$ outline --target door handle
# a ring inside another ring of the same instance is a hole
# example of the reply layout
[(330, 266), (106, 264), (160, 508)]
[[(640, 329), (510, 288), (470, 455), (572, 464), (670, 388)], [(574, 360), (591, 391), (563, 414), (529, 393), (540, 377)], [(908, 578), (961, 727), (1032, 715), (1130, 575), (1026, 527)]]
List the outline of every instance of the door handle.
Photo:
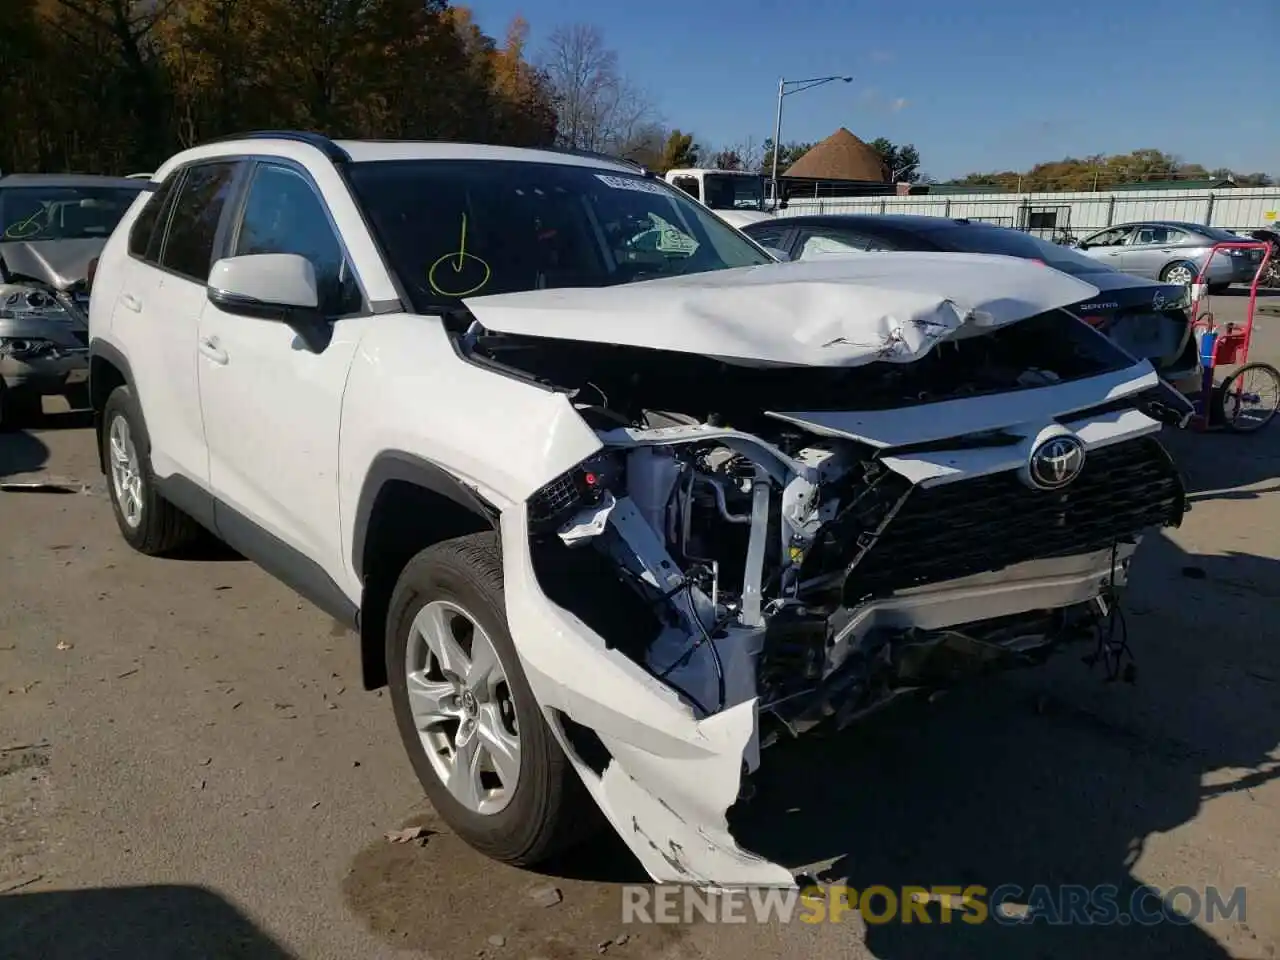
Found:
[(126, 309), (132, 312), (139, 313), (142, 311), (142, 301), (133, 295), (128, 293), (122, 293), (119, 299), (120, 304)]
[(219, 347), (215, 338), (201, 337), (198, 342), (198, 348), (200, 353), (218, 365), (227, 365), (229, 358), (225, 351)]

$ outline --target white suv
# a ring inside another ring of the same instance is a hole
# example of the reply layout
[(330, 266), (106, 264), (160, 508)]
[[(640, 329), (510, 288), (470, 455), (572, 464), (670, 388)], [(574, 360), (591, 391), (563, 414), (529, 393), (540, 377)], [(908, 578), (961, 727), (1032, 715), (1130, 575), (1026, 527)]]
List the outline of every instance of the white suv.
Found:
[(980, 668), (1029, 661), (1106, 622), (1142, 532), (1181, 520), (1185, 497), (1177, 472), (1153, 434), (1190, 413), (1152, 371), (1060, 308), (1097, 293), (1084, 282), (1030, 262), (999, 257), (911, 254), (780, 264), (705, 208), (636, 167), (594, 156), (455, 144), (331, 141), (311, 134), (263, 133), (189, 149), (165, 163), (105, 246), (91, 295), (91, 392), (114, 510), (124, 539), (148, 555), (172, 551), (207, 529), (360, 632), (366, 687), (389, 685), (400, 731), (420, 781), (441, 816), (478, 849), (508, 862), (535, 863), (586, 833), (597, 805), (655, 879), (727, 884), (792, 884), (790, 871), (743, 851), (725, 821), (770, 740), (832, 716), (847, 721), (907, 690), (927, 689)]

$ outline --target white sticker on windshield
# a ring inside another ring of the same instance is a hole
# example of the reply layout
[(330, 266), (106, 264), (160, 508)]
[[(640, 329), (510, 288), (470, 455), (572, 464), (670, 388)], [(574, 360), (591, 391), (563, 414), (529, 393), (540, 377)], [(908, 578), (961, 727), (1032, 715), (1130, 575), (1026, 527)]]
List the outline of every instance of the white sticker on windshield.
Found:
[(658, 183), (626, 177), (597, 174), (596, 177), (607, 186), (615, 189), (628, 190), (665, 196), (667, 191)]

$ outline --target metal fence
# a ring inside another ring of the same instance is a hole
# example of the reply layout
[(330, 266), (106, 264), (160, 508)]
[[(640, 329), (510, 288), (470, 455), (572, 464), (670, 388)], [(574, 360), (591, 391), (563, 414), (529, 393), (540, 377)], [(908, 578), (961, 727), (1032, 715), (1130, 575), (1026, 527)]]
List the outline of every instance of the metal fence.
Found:
[(1280, 188), (1237, 188), (1221, 190), (1145, 190), (1105, 193), (985, 194), (855, 197), (824, 199), (793, 199), (779, 216), (846, 213), (869, 214), (914, 214), (978, 220), (1019, 228), (1047, 238), (1069, 231), (1079, 237), (1118, 223), (1147, 220), (1176, 220), (1247, 231), (1280, 221)]

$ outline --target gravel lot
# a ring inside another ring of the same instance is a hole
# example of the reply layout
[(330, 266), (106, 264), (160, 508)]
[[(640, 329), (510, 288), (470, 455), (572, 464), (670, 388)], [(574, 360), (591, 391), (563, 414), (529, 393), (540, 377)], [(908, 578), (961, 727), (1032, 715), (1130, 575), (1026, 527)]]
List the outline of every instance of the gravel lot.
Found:
[[(0, 894), (0, 958), (208, 957), (304, 958), (463, 957), (883, 958), (1276, 957), (1280, 941), (1280, 426), (1254, 437), (1174, 435), (1168, 441), (1189, 476), (1195, 507), (1182, 527), (1143, 546), (1127, 615), (1140, 671), (1136, 686), (1105, 685), (1075, 657), (927, 704), (907, 704), (839, 736), (819, 736), (777, 748), (739, 835), (757, 851), (792, 865), (824, 863), (825, 874), (854, 885), (1087, 884), (1247, 887), (1246, 919), (1153, 926), (866, 925), (851, 914), (841, 924), (622, 926), (619, 883), (637, 879), (637, 868), (612, 837), (543, 876), (495, 865), (470, 852), (434, 819), (403, 757), (386, 697), (361, 690), (354, 638), (249, 563), (218, 552), (187, 560), (149, 560), (128, 551), (116, 533), (84, 417), (50, 407), (39, 429), (0, 437), (0, 478), (70, 483), (75, 493), (0, 492)], [(1258, 334), (1254, 357), (1280, 361), (1279, 317)], [(434, 829), (425, 843), (389, 844), (383, 834), (410, 823)], [(564, 901), (542, 907), (529, 892), (551, 883)], [(1220, 316), (1240, 310), (1242, 298), (1221, 297)]]

